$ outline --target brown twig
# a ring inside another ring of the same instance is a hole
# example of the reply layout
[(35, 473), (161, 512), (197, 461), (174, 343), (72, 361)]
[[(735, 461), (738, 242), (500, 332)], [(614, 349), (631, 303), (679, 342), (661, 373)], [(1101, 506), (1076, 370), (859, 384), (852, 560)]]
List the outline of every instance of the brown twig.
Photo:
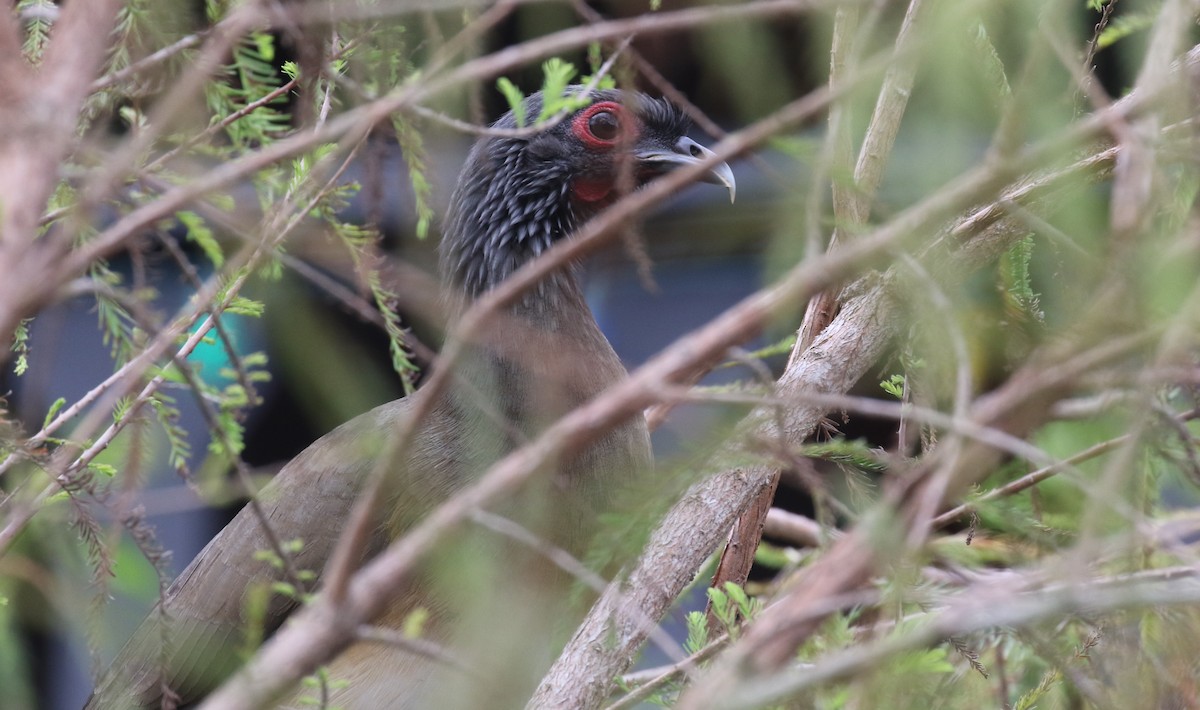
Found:
[(1022, 628), (1069, 613), (1084, 600), (1091, 613), (1102, 614), (1123, 609), (1195, 604), (1200, 598), (1200, 584), (1165, 584), (1157, 582), (1135, 582), (1113, 586), (1090, 584), (1086, 581), (1052, 590), (1027, 590), (1016, 584), (977, 591), (928, 619), (927, 623), (914, 625), (906, 631), (871, 643), (857, 644), (823, 659), (820, 664), (746, 686), (723, 708), (757, 708), (773, 704), (813, 687), (848, 677), (861, 670), (877, 668), (887, 659), (905, 651), (927, 647), (954, 636), (963, 636), (994, 627)]
[[(837, 180), (833, 186), (834, 221), (841, 226), (831, 234), (827, 249), (837, 249), (844, 229), (855, 230), (866, 224), (870, 212), (869, 205), (876, 191), (891, 152), (915, 77), (916, 23), (922, 0), (910, 0), (893, 52), (893, 62), (889, 65), (854, 171), (854, 185), (846, 188)], [(718, 589), (729, 583), (744, 585), (749, 575), (767, 514), (772, 504), (779, 480), (778, 472), (734, 525), (711, 584)], [(843, 83), (857, 62), (851, 39), (858, 31), (858, 8), (851, 4), (840, 6), (836, 11), (829, 83), (832, 87)], [(805, 351), (836, 315), (838, 295), (833, 291), (824, 291), (811, 298), (790, 357), (789, 362)], [(850, 163), (849, 108), (843, 100), (829, 114), (834, 163)], [(717, 621), (709, 609), (709, 621), (711, 627)]]

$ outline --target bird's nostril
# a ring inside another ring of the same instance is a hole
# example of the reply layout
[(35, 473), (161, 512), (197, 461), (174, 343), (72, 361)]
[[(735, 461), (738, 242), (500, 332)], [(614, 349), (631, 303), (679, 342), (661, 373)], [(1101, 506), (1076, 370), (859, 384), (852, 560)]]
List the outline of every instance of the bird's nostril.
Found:
[(700, 158), (703, 154), (703, 152), (698, 145), (693, 144), (690, 148), (690, 152), (693, 157)]

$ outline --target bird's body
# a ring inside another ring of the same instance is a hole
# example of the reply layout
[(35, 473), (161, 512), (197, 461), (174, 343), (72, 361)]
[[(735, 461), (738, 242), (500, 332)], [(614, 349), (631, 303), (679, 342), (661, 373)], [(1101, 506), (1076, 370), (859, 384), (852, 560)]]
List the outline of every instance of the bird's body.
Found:
[[(571, 626), (570, 578), (530, 548), (477, 526), (442, 543), (378, 624), (400, 629), (417, 608), (429, 616), (424, 635), (456, 654), (466, 670), (376, 642), (360, 642), (345, 650), (330, 666), (333, 692), (329, 705), (355, 710), (434, 707), (509, 707), (521, 704)], [(626, 372), (592, 317), (574, 273), (566, 269), (535, 287), (480, 333), (470, 333), (466, 355), (447, 391), (434, 401), (390, 475), (385, 512), (367, 554), (373, 553), (482, 473), (498, 459), (566, 413), (621, 380)], [(592, 103), (550, 130), (522, 138), (484, 137), (472, 150), (451, 201), (441, 249), (443, 275), (455, 309), (462, 308), (575, 229), (616, 194), (618, 159), (632, 160), (637, 182), (708, 154), (684, 135), (689, 124), (674, 106), (635, 94), (598, 92)], [(259, 553), (271, 547), (256, 515), (247, 507), (206, 547), (171, 586), (164, 603), (170, 619), (167, 685), (186, 702), (200, 697), (236, 668), (244, 628), (247, 590), (280, 575)], [(260, 504), (278, 539), (303, 541), (292, 562), (297, 569), (321, 572), (386, 439), (411, 415), (414, 400), (431, 394), (420, 390), (410, 398), (385, 404), (337, 428), (290, 461), (260, 495)], [(651, 468), (649, 434), (639, 417), (614, 428), (492, 510), (552, 544), (580, 557), (622, 483)], [(122, 652), (88, 704), (92, 708), (157, 707), (163, 695), (160, 622), (152, 614)], [(268, 631), (278, 626), (296, 602), (276, 594), (264, 617)], [(732, 177), (722, 164), (712, 174), (732, 189)], [(526, 115), (538, 115), (541, 97), (527, 99)], [(504, 129), (516, 126), (511, 113), (496, 124)], [(285, 706), (303, 707), (300, 690)], [(516, 652), (507, 647), (515, 637), (523, 640)]]

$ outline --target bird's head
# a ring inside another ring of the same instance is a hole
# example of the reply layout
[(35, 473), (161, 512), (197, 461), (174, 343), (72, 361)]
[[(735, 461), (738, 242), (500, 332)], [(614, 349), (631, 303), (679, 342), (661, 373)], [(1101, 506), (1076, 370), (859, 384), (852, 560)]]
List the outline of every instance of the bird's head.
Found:
[[(706, 159), (712, 152), (687, 136), (691, 121), (681, 110), (666, 101), (631, 92), (604, 90), (591, 93), (591, 103), (546, 130), (519, 137), (485, 136), (471, 150), (450, 203), (441, 249), (442, 275), (472, 298), (491, 288), (620, 196), (623, 176), (628, 175), (635, 188), (668, 171)], [(733, 198), (736, 183), (728, 166), (720, 162), (706, 174), (705, 181), (725, 185)], [(541, 112), (542, 96), (536, 93), (525, 100), (524, 115), (536, 116)], [(516, 119), (510, 111), (492, 126), (501, 129), (516, 129)]]

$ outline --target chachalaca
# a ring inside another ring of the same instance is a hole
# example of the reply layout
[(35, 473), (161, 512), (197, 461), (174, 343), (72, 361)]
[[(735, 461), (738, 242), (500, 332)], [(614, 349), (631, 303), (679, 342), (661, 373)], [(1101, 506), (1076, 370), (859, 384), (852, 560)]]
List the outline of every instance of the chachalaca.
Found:
[[(676, 106), (635, 92), (593, 91), (589, 104), (550, 128), (524, 136), (484, 136), (471, 150), (450, 202), (439, 255), (442, 274), (455, 313), (619, 197), (624, 174), (634, 187), (674, 168), (704, 159), (711, 152), (686, 136), (691, 123)], [(396, 629), (412, 623), (414, 612), (429, 617), (423, 633), (459, 657), (459, 668), (384, 644), (358, 641), (330, 664), (330, 707), (366, 710), (379, 708), (512, 707), (522, 704), (579, 614), (570, 601), (569, 578), (528, 548), (477, 527), (442, 544), (378, 624)], [(432, 407), (390, 473), (385, 510), (368, 554), (377, 550), (524, 440), (627, 375), (595, 321), (571, 266), (532, 288), (484, 333), (465, 334), (471, 342), (449, 388)], [(160, 707), (166, 686), (185, 704), (197, 700), (238, 667), (245, 628), (247, 591), (281, 576), (259, 553), (270, 548), (259, 520), (247, 506), (182, 572), (165, 595), (166, 621), (152, 612), (115, 660), (85, 707), (103, 710)], [(385, 404), (333, 430), (289, 462), (258, 497), (277, 538), (302, 541), (291, 561), (296, 569), (321, 572), (386, 436), (405, 420), (420, 389), (412, 397)], [(649, 434), (641, 417), (615, 428), (492, 511), (577, 556), (584, 555), (600, 514), (610, 509), (617, 489), (651, 465)], [(297, 604), (293, 597), (273, 594), (261, 623), (268, 632), (278, 627)], [(705, 179), (734, 189), (733, 174), (721, 163)], [(542, 98), (536, 94), (525, 101), (524, 116), (539, 116)], [(511, 111), (493, 125), (501, 130), (518, 127)], [(307, 708), (299, 690), (284, 706)]]

